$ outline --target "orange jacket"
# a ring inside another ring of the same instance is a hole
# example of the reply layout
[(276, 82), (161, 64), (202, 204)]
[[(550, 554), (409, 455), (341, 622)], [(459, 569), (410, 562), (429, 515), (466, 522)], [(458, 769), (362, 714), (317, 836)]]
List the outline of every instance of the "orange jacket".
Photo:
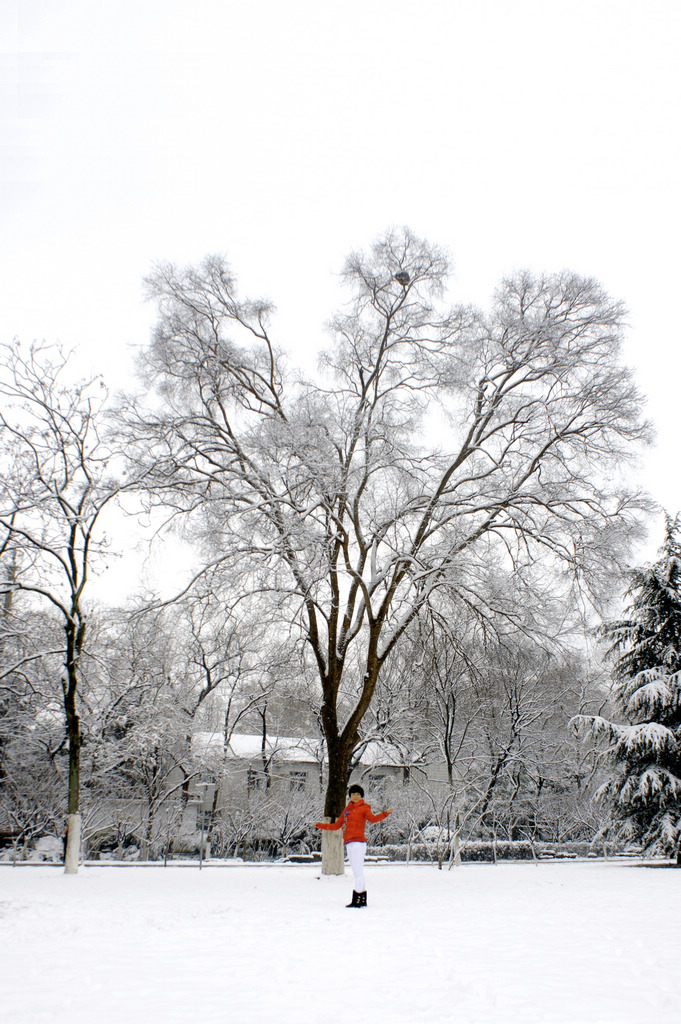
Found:
[(350, 801), (335, 823), (316, 823), (315, 827), (325, 830), (337, 830), (344, 828), (344, 842), (366, 842), (364, 829), (366, 820), (372, 823), (380, 822), (388, 817), (388, 812), (383, 812), (377, 815), (373, 814), (369, 805), (362, 800), (356, 802)]

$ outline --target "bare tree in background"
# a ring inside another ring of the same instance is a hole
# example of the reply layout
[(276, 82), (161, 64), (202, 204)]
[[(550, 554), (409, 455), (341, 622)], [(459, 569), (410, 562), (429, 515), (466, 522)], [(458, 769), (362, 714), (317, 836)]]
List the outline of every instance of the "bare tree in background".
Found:
[(63, 770), (65, 745), (61, 690), (59, 678), (63, 656), (63, 643), (56, 617), (31, 607), (29, 601), (3, 601), (0, 617), (0, 832), (8, 828), (16, 852), (18, 846), (45, 834), (61, 837), (64, 829), (63, 798), (65, 775)]
[(0, 577), (0, 596), (20, 591), (55, 608), (61, 618), (63, 642), (63, 707), (69, 746), (67, 873), (77, 873), (80, 833), (80, 760), (81, 738), (78, 697), (87, 624), (84, 594), (93, 561), (103, 542), (99, 516), (119, 490), (108, 465), (113, 453), (101, 434), (106, 392), (99, 378), (73, 383), (67, 370), (67, 357), (58, 349), (33, 346), (25, 353), (18, 342), (3, 348), (4, 361), (0, 369), (0, 457), (5, 471), (0, 500), (0, 528), (16, 553), (13, 569)]
[[(503, 604), (512, 598), (499, 572), (494, 573), (487, 599), (498, 607), (483, 623), (441, 595), (407, 634), (396, 659), (383, 671), (367, 721), (374, 721), (407, 766), (416, 789), (422, 793), (423, 806), (407, 798), (428, 825), (453, 842), (454, 856), (457, 843), (483, 832), (504, 832), (509, 840), (529, 835), (531, 840), (544, 838), (545, 809), (554, 810), (566, 826), (578, 817), (578, 780), (584, 773), (567, 724), (570, 716), (588, 700), (584, 665), (568, 646), (574, 624), (561, 615), (563, 594), (534, 612), (516, 605), (513, 618)], [(438, 843), (438, 863), (447, 851)], [(427, 784), (424, 768), (434, 772)], [(404, 807), (404, 801), (395, 796), (396, 806)]]
[[(506, 565), (521, 587), (525, 568), (543, 557), (597, 584), (616, 561), (643, 505), (641, 498), (617, 486), (617, 468), (647, 436), (636, 389), (617, 359), (624, 312), (595, 282), (569, 273), (537, 277), (523, 273), (501, 284), (490, 313), (443, 304), (449, 262), (443, 252), (405, 230), (386, 234), (367, 254), (352, 254), (343, 275), (353, 294), (349, 304), (330, 324), (332, 344), (323, 357), (324, 376), (310, 381), (292, 378), (270, 335), (270, 304), (238, 299), (234, 276), (221, 258), (208, 258), (196, 269), (160, 265), (148, 284), (160, 318), (143, 362), (148, 394), (129, 409), (131, 443), (153, 482), (153, 496), (173, 517), (184, 516), (209, 553), (205, 569), (233, 585), (277, 594), (282, 616), (302, 630), (319, 675), (329, 768), (325, 815), (336, 818), (344, 805), (349, 763), (384, 664), (404, 633), (440, 587), (481, 615), (486, 612), (475, 584), (482, 566), (495, 560)], [(324, 871), (341, 871), (343, 861), (326, 853)]]

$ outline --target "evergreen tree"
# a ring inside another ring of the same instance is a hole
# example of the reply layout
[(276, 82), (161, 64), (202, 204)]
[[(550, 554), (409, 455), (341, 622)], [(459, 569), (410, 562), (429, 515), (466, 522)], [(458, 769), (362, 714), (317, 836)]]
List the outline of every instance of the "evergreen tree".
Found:
[(681, 545), (678, 539), (679, 516), (674, 519), (667, 517), (665, 540), (656, 563), (633, 570), (627, 595), (630, 599), (625, 619), (605, 625), (602, 631), (611, 644), (608, 654), (613, 660), (613, 695), (626, 724), (617, 724), (600, 717), (583, 717), (576, 722), (605, 744), (616, 769), (612, 778), (598, 790), (597, 797), (610, 805), (612, 817), (610, 832), (627, 841), (637, 841), (650, 853), (677, 857), (677, 864), (681, 867)]

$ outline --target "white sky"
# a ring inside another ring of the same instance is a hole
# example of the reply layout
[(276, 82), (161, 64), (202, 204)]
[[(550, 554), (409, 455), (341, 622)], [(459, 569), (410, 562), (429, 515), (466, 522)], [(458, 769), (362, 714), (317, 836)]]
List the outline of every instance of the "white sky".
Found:
[(642, 476), (655, 499), (673, 512), (681, 508), (677, 428), (679, 355), (681, 39), (681, 5), (675, 0), (410, 0), (351, 0), (340, 5), (298, 0), (1, 0), (0, 340), (46, 338), (81, 347), (91, 365), (119, 385), (129, 373), (133, 349), (147, 340), (154, 309), (143, 303), (142, 279), (157, 259), (194, 262), (209, 252), (226, 252), (246, 291), (272, 298), (279, 309), (279, 341), (302, 355), (324, 343), (322, 325), (339, 301), (336, 274), (349, 250), (367, 245), (387, 227), (403, 224), (450, 250), (456, 264), (451, 299), (485, 303), (501, 275), (521, 267), (552, 271), (566, 267), (596, 278), (632, 311), (625, 359), (634, 366), (658, 429), (658, 445)]

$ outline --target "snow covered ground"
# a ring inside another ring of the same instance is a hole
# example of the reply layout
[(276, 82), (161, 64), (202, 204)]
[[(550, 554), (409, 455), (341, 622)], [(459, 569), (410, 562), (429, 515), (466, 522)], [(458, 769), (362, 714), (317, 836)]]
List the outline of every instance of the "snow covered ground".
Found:
[(644, 1024), (681, 1018), (681, 870), (615, 862), (468, 864), (447, 873), (427, 865), (368, 865), (369, 908), (365, 911), (344, 909), (352, 890), (351, 878), (319, 878), (319, 867), (307, 865), (194, 866), (86, 866), (74, 877), (53, 866), (0, 867), (0, 1018), (8, 1024), (186, 1024), (370, 1024)]

